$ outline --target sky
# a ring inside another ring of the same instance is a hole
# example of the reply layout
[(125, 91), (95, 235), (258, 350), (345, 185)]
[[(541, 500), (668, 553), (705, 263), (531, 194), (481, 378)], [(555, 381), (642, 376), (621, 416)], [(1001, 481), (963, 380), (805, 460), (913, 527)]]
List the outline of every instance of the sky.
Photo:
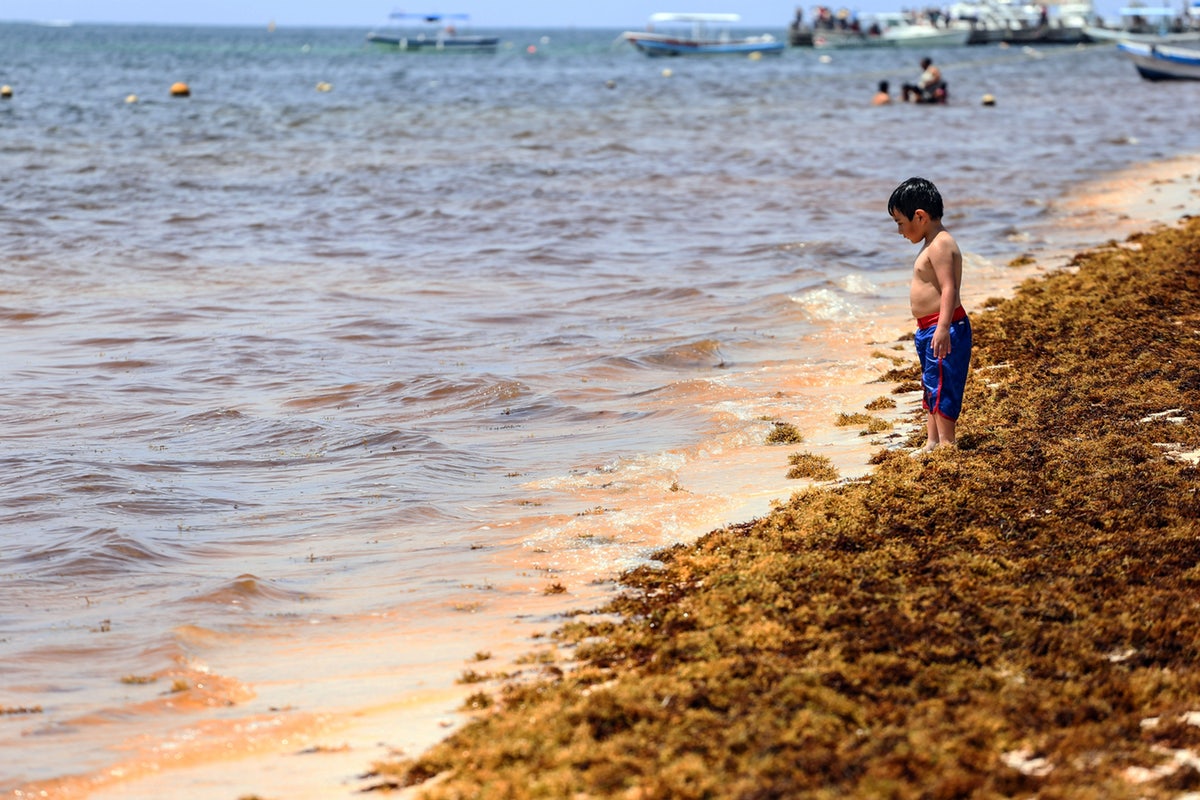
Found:
[[(445, 0), (417, 5), (380, 0), (201, 0), (197, 2), (164, 2), (160, 0), (0, 0), (0, 21), (50, 21), (265, 26), (272, 22), (279, 26), (341, 26), (371, 28), (384, 24), (391, 11), (469, 13), (471, 26), (482, 28), (509, 27), (588, 27), (642, 29), (649, 15), (657, 11), (716, 12), (739, 12), (745, 27), (784, 28), (791, 20), (798, 5), (804, 8), (806, 18), (818, 0), (635, 0), (504, 0)], [(820, 5), (843, 6), (862, 12), (892, 11), (928, 5), (949, 5), (947, 0), (820, 0)], [(1119, 0), (1097, 0), (1096, 8), (1103, 13), (1118, 6)]]

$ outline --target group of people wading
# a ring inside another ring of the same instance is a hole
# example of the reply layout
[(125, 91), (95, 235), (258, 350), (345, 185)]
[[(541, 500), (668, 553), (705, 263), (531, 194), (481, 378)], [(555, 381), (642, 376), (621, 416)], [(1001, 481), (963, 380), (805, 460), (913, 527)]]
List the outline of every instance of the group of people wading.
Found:
[[(902, 85), (901, 98), (904, 102), (923, 103), (946, 103), (948, 98), (947, 85), (938, 67), (934, 65), (931, 58), (925, 56), (920, 63), (922, 72), (916, 83), (906, 83)], [(873, 101), (874, 105), (890, 104), (889, 82), (881, 80)]]

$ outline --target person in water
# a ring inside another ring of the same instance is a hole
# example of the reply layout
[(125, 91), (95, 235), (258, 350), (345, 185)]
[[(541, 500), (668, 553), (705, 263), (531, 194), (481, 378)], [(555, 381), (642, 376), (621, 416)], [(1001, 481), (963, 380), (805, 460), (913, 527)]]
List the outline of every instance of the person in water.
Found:
[(933, 63), (931, 58), (925, 57), (920, 62), (922, 72), (916, 84), (905, 83), (902, 88), (902, 99), (907, 102), (926, 103), (945, 103), (947, 98), (946, 84), (939, 68)]
[(900, 184), (892, 193), (887, 208), (901, 236), (922, 247), (914, 263), (909, 305), (918, 325), (914, 340), (920, 364), (923, 397), (922, 406), (927, 414), (927, 443), (917, 453), (924, 453), (942, 446), (954, 446), (956, 442), (956, 422), (960, 415), (972, 348), (971, 324), (961, 303), (962, 254), (954, 238), (943, 224), (943, 199), (934, 184), (924, 178), (912, 177)]
[(874, 96), (872, 101), (873, 105), (881, 105), (891, 103), (891, 99), (889, 91), (889, 81), (879, 81), (877, 92)]

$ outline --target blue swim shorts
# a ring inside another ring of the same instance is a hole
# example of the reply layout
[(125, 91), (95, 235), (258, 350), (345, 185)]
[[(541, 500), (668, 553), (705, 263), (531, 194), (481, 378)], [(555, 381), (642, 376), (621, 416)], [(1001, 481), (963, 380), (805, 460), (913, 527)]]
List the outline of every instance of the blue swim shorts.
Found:
[[(957, 420), (960, 414), (972, 347), (972, 336), (970, 323), (964, 311), (959, 307), (950, 326), (951, 352), (941, 359), (935, 358), (932, 351), (932, 340), (936, 327), (936, 315), (932, 315), (933, 324), (918, 328), (914, 340), (921, 367), (923, 395), (922, 407), (927, 412), (933, 412), (951, 420)], [(919, 322), (927, 322), (927, 317)]]

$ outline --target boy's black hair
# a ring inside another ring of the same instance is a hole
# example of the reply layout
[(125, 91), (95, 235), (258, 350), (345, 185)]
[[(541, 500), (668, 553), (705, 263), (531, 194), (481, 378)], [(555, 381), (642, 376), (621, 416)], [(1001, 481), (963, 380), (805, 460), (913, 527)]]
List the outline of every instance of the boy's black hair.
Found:
[(887, 93), (889, 90), (889, 82), (885, 80), (879, 82), (878, 87), (879, 92)]
[(890, 216), (895, 209), (911, 221), (917, 209), (922, 209), (934, 220), (941, 219), (944, 212), (942, 196), (932, 182), (920, 177), (912, 177), (900, 184), (893, 192), (888, 202), (887, 210)]

